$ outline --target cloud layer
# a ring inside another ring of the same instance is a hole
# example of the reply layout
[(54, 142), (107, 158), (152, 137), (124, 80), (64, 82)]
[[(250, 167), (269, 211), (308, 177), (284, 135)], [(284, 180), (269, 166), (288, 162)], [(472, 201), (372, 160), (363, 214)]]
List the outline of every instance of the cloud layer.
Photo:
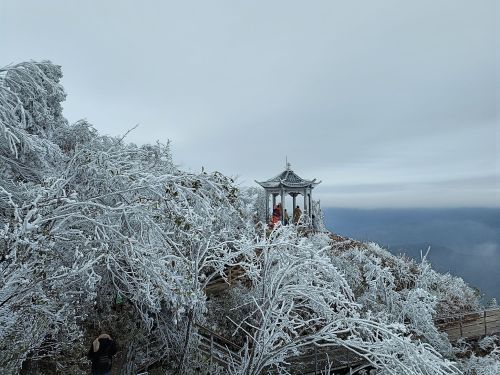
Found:
[(44, 2), (24, 0), (3, 4), (0, 14), (1, 64), (30, 59), (50, 59), (64, 67), (64, 84), (69, 94), (64, 113), (73, 121), (86, 116), (101, 132), (118, 135), (139, 123), (139, 129), (128, 137), (138, 143), (172, 139), (175, 160), (185, 168), (214, 170), (240, 176), (244, 185), (273, 176), (283, 169), (286, 155), (299, 176), (324, 180), (315, 193), (325, 204), (362, 207), (409, 206), (499, 206), (500, 144), (498, 109), (498, 34), (494, 0), (475, 2), (460, 0), (401, 2), (392, 0), (354, 2), (320, 1), (312, 3), (281, 1), (149, 2), (145, 5), (130, 1)]

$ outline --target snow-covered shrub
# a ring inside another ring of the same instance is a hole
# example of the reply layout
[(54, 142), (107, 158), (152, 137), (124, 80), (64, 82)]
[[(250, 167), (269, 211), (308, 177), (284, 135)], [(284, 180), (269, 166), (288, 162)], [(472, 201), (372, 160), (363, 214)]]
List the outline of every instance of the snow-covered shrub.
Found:
[(314, 219), (312, 223), (313, 225), (314, 230), (318, 231), (319, 232), (326, 232), (328, 231), (324, 222), (324, 215), (322, 209), (321, 210), (321, 205), (319, 199), (318, 201), (312, 200), (312, 215), (314, 215)]
[(253, 216), (256, 223), (260, 222), (265, 224), (266, 220), (266, 206), (265, 193), (262, 188), (252, 187), (249, 187), (242, 189), (240, 197), (247, 211), (247, 214)]
[(476, 311), (481, 308), (479, 301), (479, 293), (464, 282), (461, 278), (453, 276), (449, 273), (445, 274), (441, 274), (432, 269), (425, 256), (419, 266), (419, 275), (417, 286), (429, 291), (437, 297), (438, 303), (436, 307), (436, 316), (449, 316), (469, 312)]
[(332, 262), (340, 269), (344, 270), (346, 278), (356, 297), (356, 301), (362, 305), (364, 311), (370, 311), (374, 314), (382, 314), (391, 322), (404, 323), (413, 334), (429, 343), (445, 355), (451, 355), (451, 347), (445, 335), (439, 332), (434, 324), (434, 319), (440, 316), (453, 314), (460, 312), (474, 311), (479, 309), (479, 302), (478, 295), (459, 278), (454, 277), (448, 274), (444, 275), (435, 272), (425, 258), (419, 264), (409, 258), (393, 255), (376, 244), (369, 243), (359, 245), (346, 249), (334, 249), (332, 253)]
[(496, 336), (486, 336), (477, 342), (477, 349), (473, 351), (472, 344), (468, 344), (464, 347), (464, 342), (460, 345), (466, 349), (461, 351), (460, 355), (461, 359), (460, 364), (463, 371), (464, 375), (492, 375), (500, 373), (500, 338)]
[(478, 342), (478, 344), (479, 348), (484, 351), (495, 351), (497, 348), (497, 344), (500, 344), (500, 338), (493, 336), (487, 336), (483, 338)]
[(497, 353), (497, 355), (488, 355), (483, 357), (479, 357), (475, 355), (473, 355), (463, 363), (462, 367), (464, 375), (496, 375), (500, 374), (500, 358)]
[(487, 307), (488, 308), (497, 308), (499, 307), (497, 302), (496, 298), (493, 298), (488, 302)]

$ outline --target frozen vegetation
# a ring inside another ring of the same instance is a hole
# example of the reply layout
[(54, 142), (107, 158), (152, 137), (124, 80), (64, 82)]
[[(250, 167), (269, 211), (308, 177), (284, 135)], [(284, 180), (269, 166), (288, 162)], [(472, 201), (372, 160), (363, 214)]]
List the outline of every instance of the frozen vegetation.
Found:
[[(42, 374), (86, 374), (90, 369), (85, 356), (92, 339), (103, 330), (115, 337), (121, 350), (121, 359), (115, 363), (125, 375), (150, 369), (151, 374), (221, 373), (255, 375), (269, 372), (286, 374), (288, 359), (315, 345), (344, 347), (365, 359), (357, 373), (374, 369), (376, 374), (499, 374), (500, 341), (488, 336), (475, 346), (463, 341), (454, 346), (434, 327), (434, 317), (479, 309), (477, 294), (460, 279), (434, 272), (425, 259), (420, 263), (392, 255), (375, 244), (365, 244), (324, 233), (300, 233), (295, 226), (278, 227), (270, 233), (261, 222), (263, 211), (261, 194), (257, 188), (242, 188), (220, 173), (187, 173), (174, 166), (168, 143), (137, 146), (121, 138), (101, 136), (85, 119), (71, 125), (61, 114), (65, 93), (60, 83), (61, 68), (48, 62), (30, 62), (6, 67), (0, 71), (0, 362), (1, 374), (16, 374), (29, 371)], [(241, 346), (228, 368), (211, 368), (198, 349), (198, 323), (230, 338)], [(212, 280), (226, 276), (225, 269), (236, 265), (245, 272), (241, 284), (207, 299), (205, 288)]]

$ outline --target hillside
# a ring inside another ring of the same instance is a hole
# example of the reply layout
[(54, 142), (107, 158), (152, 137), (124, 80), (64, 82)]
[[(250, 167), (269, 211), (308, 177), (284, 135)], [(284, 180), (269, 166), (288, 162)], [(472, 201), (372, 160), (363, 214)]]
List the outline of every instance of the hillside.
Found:
[[(481, 309), (477, 294), (459, 278), (436, 273), (425, 260), (421, 263), (395, 256), (374, 244), (367, 244), (322, 232), (314, 232), (293, 226), (280, 226), (271, 231), (262, 221), (262, 194), (258, 188), (239, 188), (232, 179), (217, 172), (188, 173), (175, 166), (168, 143), (138, 146), (119, 138), (102, 136), (85, 120), (70, 125), (61, 112), (65, 93), (59, 81), (63, 74), (60, 67), (48, 62), (13, 64), (0, 71), (0, 366), (5, 374), (86, 374), (90, 368), (85, 356), (94, 337), (105, 331), (116, 339), (120, 351), (115, 365), (116, 373), (192, 374), (201, 372), (238, 374), (287, 373), (287, 360), (315, 347), (342, 348), (363, 358), (357, 373), (373, 367), (377, 374), (426, 374), (497, 373), (499, 365), (498, 341), (492, 337), (482, 341), (481, 352), (473, 352), (463, 341), (455, 348), (435, 326), (434, 318)], [(239, 350), (225, 367), (210, 362), (200, 349), (197, 331), (203, 325), (237, 342)], [(228, 278), (227, 270), (235, 266), (242, 271), (242, 281), (218, 295), (209, 295), (206, 288), (217, 278)]]
[(466, 280), (468, 284), (478, 288), (486, 305), (493, 298), (500, 299), (500, 275), (497, 271), (500, 266), (500, 233), (498, 229), (500, 225), (500, 210), (496, 208), (445, 208), (357, 209), (335, 208), (323, 208), (326, 227), (343, 235), (365, 241), (372, 241), (382, 245), (394, 254), (404, 253), (418, 261), (421, 259), (421, 252), (426, 253), (429, 248), (428, 259), (434, 269), (444, 273), (449, 272)]

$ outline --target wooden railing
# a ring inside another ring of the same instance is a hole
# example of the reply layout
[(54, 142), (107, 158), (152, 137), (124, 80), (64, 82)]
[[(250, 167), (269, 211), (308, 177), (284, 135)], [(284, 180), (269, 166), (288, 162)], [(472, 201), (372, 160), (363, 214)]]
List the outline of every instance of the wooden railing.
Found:
[(235, 282), (241, 280), (245, 277), (245, 272), (243, 268), (239, 266), (234, 266), (232, 267), (226, 267), (225, 273), (226, 279), (219, 277), (213, 280), (206, 286), (205, 291), (208, 294), (217, 294), (228, 289), (229, 288), (234, 285)]
[[(333, 371), (355, 367), (363, 363), (364, 359), (346, 348), (340, 347), (319, 347), (313, 346), (302, 354), (288, 359), (289, 366), (288, 371), (294, 374), (319, 374), (326, 369)], [(435, 319), (436, 327), (442, 332), (447, 333), (450, 341), (455, 341), (460, 338), (474, 338), (494, 334), (500, 334), (500, 308)], [(239, 364), (238, 353), (241, 349), (240, 346), (209, 329), (200, 325), (197, 325), (200, 342), (200, 350), (208, 356), (211, 365), (215, 362), (226, 368), (232, 363)]]
[(240, 346), (206, 327), (196, 323), (197, 333), (199, 340), (199, 349), (202, 353), (206, 354), (210, 362), (210, 368), (215, 362), (225, 368), (235, 364), (239, 364), (238, 353), (241, 348)]
[(288, 371), (293, 374), (316, 374), (329, 373), (332, 371), (338, 371), (344, 369), (353, 368), (365, 362), (362, 357), (356, 355), (348, 349), (343, 347), (320, 347), (314, 346), (304, 353), (298, 356), (287, 359), (289, 364)]
[(455, 341), (461, 338), (471, 338), (500, 333), (500, 309), (490, 309), (478, 312), (469, 313), (436, 319), (435, 323), (440, 331), (447, 333), (450, 341)]
[[(357, 366), (363, 362), (362, 358), (353, 354), (350, 350), (342, 347), (337, 347), (321, 348), (316, 346), (298, 356), (291, 357), (286, 361), (289, 363), (288, 372), (295, 374), (318, 374), (326, 369), (333, 371)], [(225, 368), (234, 365), (241, 365), (238, 353), (241, 349), (239, 345), (233, 342), (202, 325), (196, 324), (199, 341), (199, 350), (206, 355), (209, 360), (210, 367), (215, 363)]]

